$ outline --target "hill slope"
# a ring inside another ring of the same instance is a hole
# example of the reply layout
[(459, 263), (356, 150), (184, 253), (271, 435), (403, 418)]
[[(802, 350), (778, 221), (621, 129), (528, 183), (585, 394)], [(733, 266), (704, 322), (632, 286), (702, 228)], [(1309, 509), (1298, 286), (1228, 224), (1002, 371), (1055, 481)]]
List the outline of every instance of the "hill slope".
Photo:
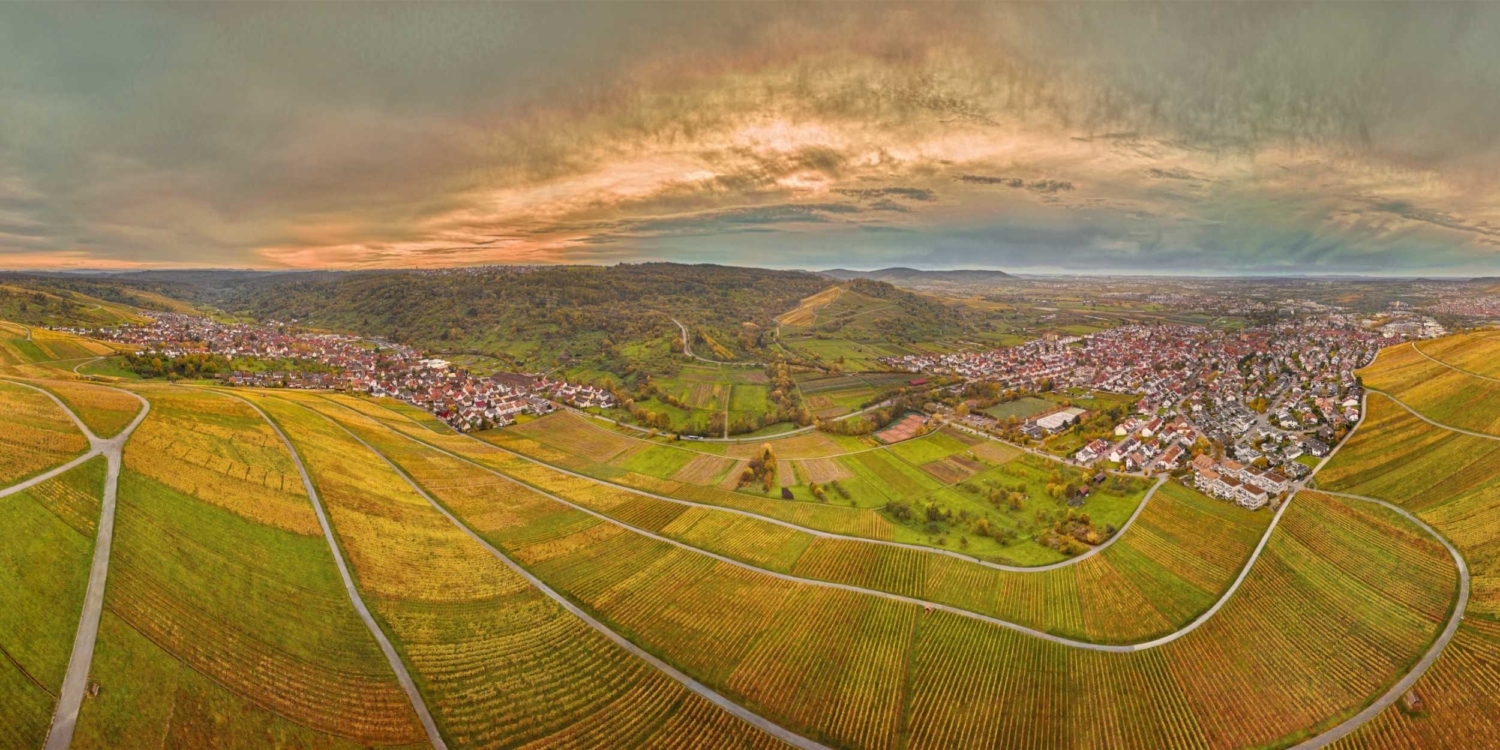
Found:
[(890, 282), (894, 284), (934, 282), (959, 283), (970, 283), (999, 281), (1016, 278), (1011, 275), (999, 270), (923, 270), (904, 267), (894, 267), (870, 271), (861, 271), (845, 269), (832, 269), (818, 272), (825, 276), (841, 280), (849, 280), (858, 278)]

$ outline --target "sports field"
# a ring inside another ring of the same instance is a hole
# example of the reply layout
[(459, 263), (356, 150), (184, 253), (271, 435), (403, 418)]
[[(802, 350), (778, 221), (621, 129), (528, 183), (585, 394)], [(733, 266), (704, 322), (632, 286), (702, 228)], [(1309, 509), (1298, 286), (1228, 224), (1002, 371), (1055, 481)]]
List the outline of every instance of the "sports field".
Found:
[(983, 410), (983, 412), (1002, 421), (1013, 417), (1019, 420), (1023, 420), (1035, 415), (1057, 407), (1056, 403), (1044, 399), (1033, 397), (1027, 397), (995, 405)]

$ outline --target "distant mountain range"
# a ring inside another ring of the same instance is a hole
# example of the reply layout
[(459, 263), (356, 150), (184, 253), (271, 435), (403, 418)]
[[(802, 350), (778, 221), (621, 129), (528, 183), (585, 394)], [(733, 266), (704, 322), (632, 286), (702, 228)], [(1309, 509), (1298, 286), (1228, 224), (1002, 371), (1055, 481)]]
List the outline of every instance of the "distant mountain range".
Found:
[(858, 278), (882, 281), (895, 284), (933, 282), (962, 283), (990, 282), (1013, 279), (1012, 275), (996, 270), (923, 270), (904, 267), (893, 267), (871, 271), (861, 271), (845, 269), (832, 269), (818, 272), (822, 275), (839, 280), (848, 280)]

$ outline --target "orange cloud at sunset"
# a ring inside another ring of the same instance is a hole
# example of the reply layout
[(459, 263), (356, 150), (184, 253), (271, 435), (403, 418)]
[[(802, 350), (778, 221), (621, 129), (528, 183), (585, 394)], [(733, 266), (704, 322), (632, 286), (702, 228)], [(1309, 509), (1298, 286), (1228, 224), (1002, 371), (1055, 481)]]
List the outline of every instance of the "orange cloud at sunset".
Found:
[[(1332, 6), (803, 6), (718, 4), (667, 8), (619, 4), (586, 18), (545, 7), (392, 6), (386, 15), (348, 7), (284, 7), (258, 15), (230, 7), (158, 13), (139, 8), (6, 10), (9, 50), (26, 58), (0, 140), (0, 265), (15, 267), (198, 265), (315, 268), (590, 262), (659, 258), (771, 265), (830, 264), (855, 251), (935, 265), (1043, 266), (1067, 258), (1089, 268), (1370, 271), (1388, 268), (1484, 270), (1500, 258), (1500, 105), (1482, 95), (1500, 83), (1496, 52), (1473, 41), (1500, 27), (1493, 9), (1473, 9), (1458, 32), (1439, 12), (1392, 6), (1358, 14)], [(94, 67), (69, 66), (68, 52), (38, 44), (52, 32), (93, 43)], [(393, 32), (417, 14), (442, 44)], [(130, 40), (162, 34), (171, 54), (154, 54)], [(1405, 29), (1401, 46), (1383, 45), (1393, 27)]]

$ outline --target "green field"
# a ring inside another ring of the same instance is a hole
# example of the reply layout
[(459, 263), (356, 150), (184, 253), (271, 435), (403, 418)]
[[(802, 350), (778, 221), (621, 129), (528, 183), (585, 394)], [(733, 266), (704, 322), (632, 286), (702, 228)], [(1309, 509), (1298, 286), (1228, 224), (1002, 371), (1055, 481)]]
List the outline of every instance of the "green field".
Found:
[(6, 531), (0, 535), (0, 585), (6, 606), (0, 609), (0, 665), (0, 725), (7, 729), (1, 736), (18, 746), (39, 747), (47, 733), (55, 701), (65, 673), (83, 603), (96, 536), (105, 468), (104, 458), (97, 458), (22, 493), (0, 500), (0, 523)]
[[(344, 394), (118, 382), (152, 406), (122, 451), (105, 607), (73, 744), (77, 748), (428, 747), (420, 705), (448, 747), (785, 748), (726, 705), (828, 747), (891, 750), (930, 748), (1272, 748), (1294, 746), (1354, 716), (1411, 671), (1458, 612), (1459, 566), (1425, 524), (1458, 549), (1472, 578), (1457, 634), (1413, 689), (1419, 706), (1389, 706), (1338, 745), (1349, 750), (1499, 745), (1500, 623), (1500, 434), (1500, 401), (1485, 380), (1492, 340), (1467, 336), (1391, 348), (1358, 374), (1371, 390), (1362, 424), (1316, 479), (1276, 508), (1249, 511), (1162, 476), (1104, 475), (945, 426), (894, 445), (814, 430), (731, 443), (653, 437), (566, 411), (473, 435), (459, 435), (419, 408)], [(98, 530), (106, 462), (101, 456), (0, 500), (0, 749), (42, 745), (72, 649)], [(12, 382), (0, 382), (0, 490), (83, 453), (88, 443), (52, 399)], [(90, 344), (62, 337), (33, 343), (10, 336), (3, 355), (67, 405), (98, 434), (115, 435), (137, 414), (138, 400), (76, 377), (61, 363)], [(763, 372), (686, 366), (670, 382), (697, 401), (740, 415), (771, 407)], [(907, 374), (802, 374), (813, 395), (847, 400), (910, 380)], [(1017, 410), (1071, 402), (1092, 410), (1131, 403), (1123, 396), (1064, 392), (1002, 405)], [(826, 312), (854, 331), (886, 313), (856, 299)], [(768, 446), (774, 455), (772, 487), (735, 481)], [(1115, 652), (1076, 648), (1082, 644), (1147, 644)], [(1464, 366), (1461, 373), (1422, 357), (1424, 352)]]
[[(607, 526), (519, 485), (485, 493), (485, 472), (399, 437), (378, 435), (370, 422), (371, 438), (482, 535), (614, 627), (703, 682), (783, 724), (827, 741), (853, 746), (990, 746), (1043, 732), (1070, 746), (1111, 731), (1108, 719), (1089, 712), (1064, 723), (1017, 712), (958, 713), (941, 709), (977, 693), (990, 705), (1018, 680), (1031, 694), (1062, 702), (1101, 676), (1146, 692), (1131, 715), (1140, 745), (1119, 734), (1121, 747), (1208, 743), (1201, 722), (1250, 695), (1267, 710), (1221, 729), (1226, 745), (1273, 744), (1331, 716), (1351, 712), (1401, 672), (1435, 632), (1456, 578), (1447, 555), (1394, 517), (1311, 495), (1295, 503), (1239, 595), (1204, 627), (1171, 645), (1137, 656), (1075, 652), (953, 614), (922, 614), (920, 607), (737, 571), (684, 549)], [(814, 549), (771, 528), (725, 535), (726, 527), (682, 506), (661, 509), (596, 487), (585, 487), (467, 440), (452, 438), (441, 442), (500, 472), (590, 507), (609, 508), (629, 523), (735, 549), (769, 568), (811, 566), (803, 572), (831, 577), (861, 570), (862, 581), (900, 591), (932, 594), (912, 561), (843, 553), (824, 556), (834, 568), (808, 557)], [(1111, 631), (1141, 618), (1104, 578), (1091, 590), (1078, 577), (1079, 626)], [(1152, 527), (1158, 539), (1206, 527), (1226, 528), (1228, 506), (1177, 495), (1199, 517), (1162, 518)], [(1182, 583), (1158, 586), (1150, 596), (1165, 610), (1202, 604)], [(1347, 561), (1397, 549), (1404, 566), (1362, 570)], [(1242, 634), (1247, 627), (1285, 643), (1295, 658), (1287, 660)], [(1237, 544), (1242, 551), (1254, 540), (1265, 515), (1248, 514)], [(1041, 598), (1002, 596), (1004, 602), (1035, 601), (1038, 611), (1059, 612), (1045, 587), (1035, 590)], [(1136, 575), (1153, 563), (1140, 556), (1120, 558), (1119, 575)], [(938, 667), (962, 655), (985, 668), (956, 672)], [(1083, 667), (1036, 676), (1037, 659)], [(1188, 683), (1145, 678), (1163, 666), (1190, 677)], [(1348, 626), (1324, 630), (1324, 612), (1334, 606)], [(508, 517), (529, 519), (520, 523), (494, 521), (495, 502), (503, 497)], [(891, 713), (888, 706), (910, 700), (931, 710)], [(1183, 576), (1201, 575), (1188, 556), (1176, 559)], [(1290, 696), (1315, 685), (1315, 702)], [(832, 717), (852, 713), (861, 721), (841, 724)], [(1286, 590), (1291, 570), (1299, 571), (1293, 590)], [(1202, 542), (1204, 550), (1218, 548), (1223, 539)], [(774, 688), (791, 681), (793, 692)]]
[(987, 414), (1000, 420), (1005, 420), (1013, 417), (1019, 420), (1023, 420), (1037, 414), (1056, 408), (1057, 403), (1044, 399), (1030, 396), (996, 405), (983, 410)]

